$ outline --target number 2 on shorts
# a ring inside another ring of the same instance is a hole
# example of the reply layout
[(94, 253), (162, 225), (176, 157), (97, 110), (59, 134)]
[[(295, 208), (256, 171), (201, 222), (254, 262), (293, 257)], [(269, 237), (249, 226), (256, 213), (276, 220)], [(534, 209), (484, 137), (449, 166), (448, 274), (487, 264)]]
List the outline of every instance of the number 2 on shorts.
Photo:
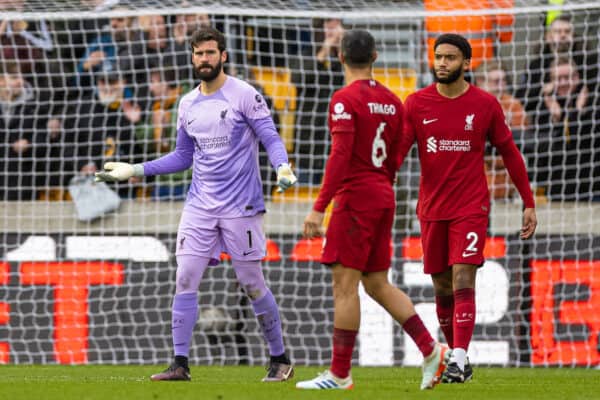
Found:
[(466, 239), (471, 241), (470, 242), (463, 253), (463, 257), (466, 254), (471, 253), (473, 254), (478, 252), (478, 250), (476, 246), (478, 239), (478, 235), (474, 232), (468, 232), (466, 236)]

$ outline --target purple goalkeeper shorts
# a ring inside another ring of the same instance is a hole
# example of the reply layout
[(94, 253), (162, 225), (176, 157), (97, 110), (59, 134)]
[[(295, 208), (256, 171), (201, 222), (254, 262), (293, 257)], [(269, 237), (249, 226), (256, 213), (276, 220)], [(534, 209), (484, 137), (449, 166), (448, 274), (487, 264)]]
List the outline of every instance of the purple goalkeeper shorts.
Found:
[(247, 261), (260, 260), (266, 256), (266, 240), (263, 230), (263, 214), (247, 217), (221, 218), (204, 216), (184, 208), (181, 218), (177, 238), (176, 255), (193, 255), (211, 258), (211, 261), (219, 261), (221, 252), (229, 254), (233, 260), (242, 260)]

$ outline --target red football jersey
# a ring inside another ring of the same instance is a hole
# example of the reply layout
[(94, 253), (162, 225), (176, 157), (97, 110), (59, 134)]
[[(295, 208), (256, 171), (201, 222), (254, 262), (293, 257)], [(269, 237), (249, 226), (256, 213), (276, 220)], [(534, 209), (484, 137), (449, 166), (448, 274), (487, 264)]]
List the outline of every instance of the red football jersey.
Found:
[(328, 192), (326, 184), (338, 184), (335, 199), (338, 206), (346, 205), (358, 210), (389, 208), (395, 207), (395, 197), (392, 185), (398, 168), (398, 150), (403, 127), (403, 106), (399, 98), (387, 88), (374, 80), (358, 80), (336, 92), (332, 97), (329, 108), (329, 126), (331, 135), (353, 135), (352, 153), (342, 183), (326, 182), (330, 165), (326, 168), (324, 185), (321, 190), (322, 195)]
[(452, 100), (439, 94), (435, 83), (407, 97), (405, 102), (406, 114), (401, 156), (405, 154), (416, 139), (417, 143), (421, 168), (421, 179), (417, 209), (418, 217), (424, 220), (446, 220), (468, 215), (489, 214), (490, 200), (484, 169), (484, 155), (486, 140), (489, 139), (492, 145), (497, 146), (513, 140), (511, 132), (506, 124), (502, 109), (496, 98), (484, 91), (471, 85), (465, 93)]

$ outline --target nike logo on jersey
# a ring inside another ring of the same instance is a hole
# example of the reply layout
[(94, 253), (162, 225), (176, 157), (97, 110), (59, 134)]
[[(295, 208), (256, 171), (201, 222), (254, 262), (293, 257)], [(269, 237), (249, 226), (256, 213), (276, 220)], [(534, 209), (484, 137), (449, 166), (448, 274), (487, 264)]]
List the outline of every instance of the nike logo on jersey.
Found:
[(254, 251), (254, 250), (247, 252), (245, 252), (241, 253), (244, 255), (242, 256), (246, 256), (251, 254), (255, 252)]
[(463, 252), (462, 255), (462, 257), (466, 257), (464, 258), (476, 255), (478, 253), (471, 253)]
[(188, 120), (187, 123), (188, 126), (194, 122), (196, 120), (194, 119), (190, 120)]
[(424, 118), (422, 122), (424, 124), (422, 125), (427, 125), (434, 122), (438, 120), (437, 118), (432, 119), (428, 119), (430, 120)]

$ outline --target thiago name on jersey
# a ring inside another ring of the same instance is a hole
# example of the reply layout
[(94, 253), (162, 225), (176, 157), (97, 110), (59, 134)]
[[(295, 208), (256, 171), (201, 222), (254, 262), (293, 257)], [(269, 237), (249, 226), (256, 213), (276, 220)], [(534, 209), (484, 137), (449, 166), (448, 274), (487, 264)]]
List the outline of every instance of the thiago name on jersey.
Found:
[(367, 104), (370, 110), (371, 114), (396, 115), (396, 109), (395, 105), (391, 104), (385, 104), (369, 102)]

